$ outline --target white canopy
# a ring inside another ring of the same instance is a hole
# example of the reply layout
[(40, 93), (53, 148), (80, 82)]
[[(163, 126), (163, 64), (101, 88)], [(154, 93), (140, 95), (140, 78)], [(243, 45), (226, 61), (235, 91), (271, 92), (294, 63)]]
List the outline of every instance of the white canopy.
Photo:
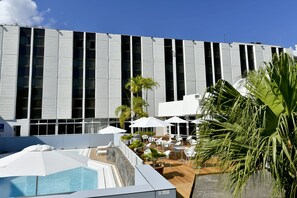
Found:
[(166, 120), (165, 121), (165, 122), (170, 123), (187, 123), (189, 122), (185, 120), (175, 116), (170, 118)]
[(99, 133), (102, 134), (109, 134), (122, 133), (126, 132), (126, 130), (112, 126), (108, 126), (104, 128), (99, 130)]
[[(185, 123), (188, 124), (188, 121), (182, 119), (178, 117), (175, 116), (170, 118), (166, 120), (165, 121), (165, 122), (170, 123), (177, 123), (177, 132), (179, 136), (180, 134), (180, 128), (179, 124), (181, 123)], [(188, 136), (188, 132), (187, 130), (187, 134)], [(188, 130), (188, 127), (187, 128)]]
[(144, 117), (142, 118), (141, 118), (132, 122), (133, 123), (129, 126), (132, 127), (146, 128), (151, 127), (164, 127), (171, 126), (171, 124), (169, 123), (167, 123), (159, 119), (152, 117)]
[(48, 145), (34, 145), (24, 149), (21, 151), (16, 153), (0, 159), (0, 177), (25, 176), (44, 176), (52, 174), (58, 172), (80, 167), (86, 166), (88, 158), (71, 152), (59, 151)]

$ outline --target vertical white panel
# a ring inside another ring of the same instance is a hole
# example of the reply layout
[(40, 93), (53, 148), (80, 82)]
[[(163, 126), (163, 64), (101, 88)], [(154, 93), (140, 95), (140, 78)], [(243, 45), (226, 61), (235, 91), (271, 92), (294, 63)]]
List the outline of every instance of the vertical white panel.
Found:
[(3, 119), (11, 120), (15, 119), (16, 100), (17, 86), (17, 82), (18, 60), (19, 38), (19, 27), (15, 26), (5, 26), (3, 29), (3, 36), (2, 51), (3, 49), (2, 56), (2, 62), (0, 88), (0, 114)]
[(195, 64), (194, 49), (194, 45), (193, 41), (189, 41), (185, 40), (183, 43), (184, 48), (183, 51), (184, 61), (185, 85), (185, 95), (194, 94), (196, 93), (196, 82), (195, 84), (196, 79)]
[(202, 94), (205, 92), (206, 88), (206, 80), (205, 61), (205, 57), (204, 46), (204, 42), (200, 41), (194, 41), (194, 54), (196, 79), (196, 93), (198, 93)]
[(58, 100), (57, 107), (58, 119), (68, 119), (72, 117), (72, 76), (73, 66), (72, 68), (73, 62), (73, 32), (71, 31), (59, 31), (59, 49), (58, 72)]
[(221, 48), (221, 57), (222, 63), (221, 63), (223, 67), (222, 74), (223, 79), (226, 80), (232, 84), (234, 83), (232, 79), (232, 75), (231, 60), (230, 48), (229, 44), (225, 43), (222, 43), (220, 44)]
[(165, 78), (165, 63), (164, 44), (164, 39), (160, 38), (153, 38), (153, 47), (154, 67), (154, 80), (159, 83), (160, 86), (156, 89), (155, 94), (155, 112), (157, 115), (158, 109), (158, 104), (166, 101)]
[[(153, 48), (153, 38), (149, 37), (141, 37), (141, 44), (142, 50), (141, 48), (142, 68), (142, 76), (145, 77), (149, 77), (156, 81), (154, 78), (154, 67)], [(151, 91), (150, 90), (146, 93), (148, 94), (147, 98), (149, 106), (148, 107), (148, 114), (151, 116), (155, 116), (155, 90)]]
[(255, 65), (255, 70), (256, 70), (264, 65), (263, 58), (263, 49), (261, 45), (255, 45), (255, 58), (256, 56)]
[(109, 103), (109, 49), (109, 36), (106, 34), (96, 34), (96, 84), (95, 99), (96, 97), (95, 104), (95, 117), (98, 118), (104, 118), (108, 117)]
[(109, 79), (109, 112), (108, 117), (113, 118), (115, 118), (115, 109), (119, 106), (121, 105), (121, 53), (121, 35), (111, 34), (109, 36), (110, 41), (110, 45), (109, 54), (110, 54), (109, 71), (110, 76)]
[(276, 46), (263, 45), (263, 61), (266, 62), (271, 62), (272, 58), (272, 54), (271, 47), (275, 47)]
[(59, 32), (56, 30), (50, 30), (46, 29), (45, 31), (44, 46), (45, 51), (44, 52), (44, 62), (43, 83), (43, 87), (42, 110), (42, 119), (56, 119), (57, 117), (57, 88), (58, 84), (57, 80), (58, 72), (58, 66), (59, 44)]
[(231, 62), (232, 72), (232, 76), (233, 82), (235, 82), (239, 80), (240, 78), (241, 80), (241, 68), (240, 61), (239, 44), (237, 43), (232, 43), (230, 47), (231, 51)]

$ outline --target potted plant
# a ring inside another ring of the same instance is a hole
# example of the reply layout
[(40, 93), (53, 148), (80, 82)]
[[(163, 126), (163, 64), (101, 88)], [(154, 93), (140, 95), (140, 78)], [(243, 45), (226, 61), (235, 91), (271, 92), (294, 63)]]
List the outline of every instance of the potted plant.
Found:
[(125, 135), (121, 136), (121, 140), (127, 145), (129, 145), (130, 141), (133, 137), (133, 135), (131, 134), (127, 135)]
[(162, 164), (158, 163), (158, 159), (161, 157), (165, 157), (166, 156), (163, 152), (159, 152), (158, 150), (154, 148), (150, 148), (150, 151), (152, 151), (143, 155), (143, 158), (145, 158), (151, 161), (152, 161), (152, 167), (161, 174), (163, 174), (164, 166)]
[(136, 153), (140, 151), (139, 150), (145, 146), (145, 145), (142, 141), (137, 139), (138, 140), (134, 140), (129, 146), (129, 148), (133, 149)]

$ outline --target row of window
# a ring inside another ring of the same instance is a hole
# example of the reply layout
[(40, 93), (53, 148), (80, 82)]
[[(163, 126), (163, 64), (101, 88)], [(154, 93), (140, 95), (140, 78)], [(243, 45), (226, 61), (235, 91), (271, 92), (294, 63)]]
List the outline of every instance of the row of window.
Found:
[[(45, 31), (42, 29), (20, 28), (19, 58), (18, 63), (17, 100), (16, 109), (16, 119), (27, 118), (29, 114), (31, 119), (36, 119), (41, 118), (42, 112), (42, 102), (44, 47), (44, 41)], [(72, 101), (72, 118), (95, 118), (95, 87), (96, 39), (96, 33), (73, 32), (73, 44)], [(185, 94), (184, 55), (184, 48), (182, 40), (164, 39), (166, 101), (181, 100)], [(122, 81), (122, 104), (130, 105), (130, 93), (125, 89), (125, 85), (130, 78), (142, 74), (141, 67), (141, 37), (123, 35), (121, 38), (121, 48), (122, 56), (121, 61), (122, 69), (121, 73)], [(221, 51), (219, 43), (204, 42), (204, 48), (206, 84), (209, 87), (222, 78), (221, 64)], [(239, 51), (241, 70), (241, 74), (244, 78), (248, 70), (255, 70), (254, 49), (254, 45), (239, 45)], [(271, 47), (271, 53), (274, 54), (283, 52), (282, 48)], [(30, 59), (32, 56), (32, 74), (30, 74)], [(31, 82), (31, 89), (29, 98), (29, 82)], [(32, 104), (28, 115), (28, 104)], [(33, 35), (33, 42), (31, 36), (31, 35)], [(31, 47), (33, 55), (31, 55)], [(30, 97), (31, 101), (28, 101)]]

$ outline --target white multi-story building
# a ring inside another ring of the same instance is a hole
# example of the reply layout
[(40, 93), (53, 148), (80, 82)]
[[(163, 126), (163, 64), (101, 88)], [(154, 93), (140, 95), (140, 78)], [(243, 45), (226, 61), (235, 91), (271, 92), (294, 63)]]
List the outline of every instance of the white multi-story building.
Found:
[(248, 70), (256, 69), (271, 59), (274, 53), (286, 52), (292, 54), (292, 50), (276, 46), (257, 43), (223, 43), (135, 36), (113, 34), (97, 33), (1, 25), (0, 30), (0, 111), (0, 136), (7, 136), (14, 135), (18, 136), (87, 133), (93, 133), (104, 125), (117, 123), (115, 109), (122, 104), (129, 104), (129, 94), (124, 86), (131, 77), (138, 75), (146, 77), (152, 77), (160, 86), (149, 93), (148, 100), (149, 106), (148, 111), (150, 116), (158, 116), (158, 103), (182, 100), (184, 95), (203, 93), (207, 87), (212, 85), (221, 78), (233, 83), (245, 75)]

